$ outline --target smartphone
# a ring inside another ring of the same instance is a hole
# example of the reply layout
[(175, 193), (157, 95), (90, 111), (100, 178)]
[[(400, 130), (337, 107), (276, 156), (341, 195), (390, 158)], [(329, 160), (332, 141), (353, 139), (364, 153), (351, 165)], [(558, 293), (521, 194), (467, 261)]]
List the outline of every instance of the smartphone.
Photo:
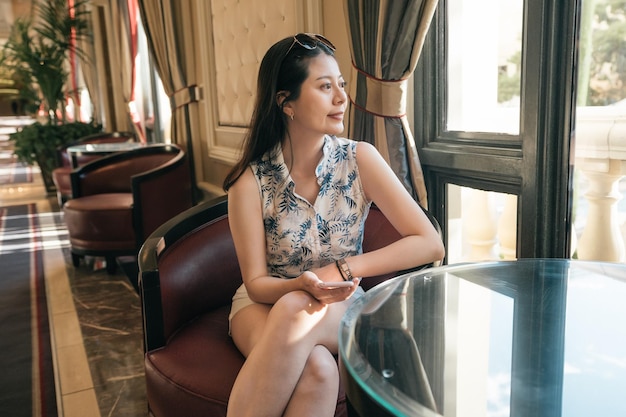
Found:
[(343, 281), (339, 282), (323, 282), (319, 283), (319, 286), (323, 288), (334, 288), (347, 287), (351, 287), (356, 284), (352, 281)]

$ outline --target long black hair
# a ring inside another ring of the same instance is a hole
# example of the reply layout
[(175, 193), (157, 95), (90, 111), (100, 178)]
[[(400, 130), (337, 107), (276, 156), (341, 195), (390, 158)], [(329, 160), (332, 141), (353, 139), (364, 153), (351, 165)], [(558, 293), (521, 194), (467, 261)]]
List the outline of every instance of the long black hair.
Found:
[[(226, 192), (235, 183), (247, 168), (251, 162), (259, 159), (267, 152), (275, 148), (285, 137), (287, 130), (287, 117), (283, 111), (283, 106), (288, 102), (299, 98), (302, 85), (309, 75), (309, 60), (323, 53), (334, 57), (334, 48), (329, 48), (323, 41), (316, 42), (314, 48), (303, 44), (295, 38), (305, 34), (299, 34), (292, 37), (284, 38), (273, 45), (266, 53), (261, 63), (258, 75), (257, 86), (257, 93), (250, 128), (244, 140), (242, 157), (225, 178), (223, 188)], [(281, 103), (278, 96), (279, 92), (284, 98)]]

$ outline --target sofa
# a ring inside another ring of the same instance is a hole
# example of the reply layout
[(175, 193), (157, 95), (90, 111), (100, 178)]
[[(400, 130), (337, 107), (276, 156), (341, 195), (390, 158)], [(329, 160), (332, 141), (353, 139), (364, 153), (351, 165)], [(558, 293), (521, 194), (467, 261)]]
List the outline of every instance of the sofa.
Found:
[[(220, 197), (191, 208), (161, 226), (145, 241), (139, 253), (139, 284), (142, 303), (145, 350), (144, 364), (149, 414), (156, 417), (193, 416), (225, 416), (229, 394), (244, 359), (228, 334), (228, 316), (232, 297), (242, 281), (228, 222), (227, 209), (227, 197)], [(366, 222), (363, 246), (366, 253), (397, 240), (400, 236), (378, 209), (373, 206)], [(345, 394), (342, 388), (338, 394), (336, 416), (350, 416)], [(360, 283), (366, 290), (396, 274), (366, 278)]]

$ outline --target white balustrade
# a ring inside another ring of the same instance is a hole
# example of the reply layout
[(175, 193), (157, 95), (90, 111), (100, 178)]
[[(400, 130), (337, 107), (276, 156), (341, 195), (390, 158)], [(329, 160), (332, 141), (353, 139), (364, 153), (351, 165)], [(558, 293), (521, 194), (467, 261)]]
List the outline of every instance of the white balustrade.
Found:
[(464, 190), (463, 219), (463, 233), (467, 240), (470, 252), (468, 256), (468, 261), (490, 260), (497, 259), (495, 251), (497, 228), (497, 221), (493, 196), (488, 192), (481, 190), (468, 188)]
[[(579, 259), (615, 262), (626, 262), (626, 214), (619, 212), (619, 205), (624, 196), (619, 183), (626, 175), (626, 104), (621, 106), (581, 107), (577, 109), (574, 153), (576, 169), (588, 180), (585, 188), (580, 190), (584, 201), (579, 199), (576, 211), (579, 220), (576, 224), (583, 223), (582, 231), (578, 237), (573, 225), (571, 240), (572, 251)], [(499, 194), (462, 187), (461, 200), (450, 198), (449, 203), (460, 206), (462, 230), (451, 227), (449, 239), (454, 239), (454, 261), (471, 261), (495, 259), (515, 259), (517, 234), (517, 196), (504, 194), (504, 199), (494, 198)]]
[(619, 188), (619, 182), (626, 173), (626, 106), (605, 106), (603, 107), (579, 107), (577, 111), (575, 139), (575, 165), (589, 181), (587, 190), (584, 190), (584, 197), (588, 203), (587, 220), (576, 248), (579, 259), (621, 262), (626, 260), (625, 248), (619, 221), (618, 204), (622, 197)]
[(517, 195), (507, 194), (504, 197), (504, 207), (501, 215), (498, 221), (498, 238), (500, 245), (500, 254), (503, 259), (508, 260), (516, 259), (517, 231)]

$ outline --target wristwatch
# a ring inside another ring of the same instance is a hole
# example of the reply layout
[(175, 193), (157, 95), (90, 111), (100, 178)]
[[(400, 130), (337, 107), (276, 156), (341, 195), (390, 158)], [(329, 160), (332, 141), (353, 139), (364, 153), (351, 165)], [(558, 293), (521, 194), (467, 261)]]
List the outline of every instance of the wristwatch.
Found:
[(350, 282), (354, 278), (348, 264), (346, 260), (342, 258), (336, 261), (337, 268), (338, 268), (344, 280), (346, 281), (350, 280)]

